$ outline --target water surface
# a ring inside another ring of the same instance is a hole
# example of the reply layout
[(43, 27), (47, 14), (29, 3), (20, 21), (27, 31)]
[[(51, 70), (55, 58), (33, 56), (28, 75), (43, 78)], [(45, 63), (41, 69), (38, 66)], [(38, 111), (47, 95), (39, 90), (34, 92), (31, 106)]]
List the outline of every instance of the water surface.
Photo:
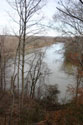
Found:
[(70, 75), (65, 72), (63, 67), (64, 59), (64, 50), (65, 52), (64, 47), (64, 43), (58, 43), (54, 44), (47, 49), (46, 53), (45, 60), (48, 66), (51, 70), (52, 74), (51, 73), (47, 82), (47, 84), (58, 84), (58, 88), (60, 91), (61, 92), (59, 98), (63, 98), (68, 95), (67, 94), (66, 92), (68, 84), (73, 84), (75, 83), (75, 79), (74, 76)]

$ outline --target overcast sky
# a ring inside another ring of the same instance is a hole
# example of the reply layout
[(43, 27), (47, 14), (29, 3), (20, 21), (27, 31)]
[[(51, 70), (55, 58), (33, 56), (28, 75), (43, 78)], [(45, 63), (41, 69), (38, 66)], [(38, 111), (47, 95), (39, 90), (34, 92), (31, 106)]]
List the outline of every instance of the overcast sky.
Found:
[[(0, 32), (2, 32), (2, 29), (5, 28), (10, 31), (11, 27), (11, 22), (10, 24), (11, 21), (9, 16), (7, 12), (11, 10), (10, 7), (6, 1), (7, 0), (0, 0)], [(44, 7), (43, 11), (46, 17), (47, 21), (52, 20), (52, 18), (56, 10), (56, 0), (48, 0), (46, 7)], [(58, 33), (54, 33), (56, 32), (50, 29), (48, 31), (48, 35), (53, 36), (54, 36)]]

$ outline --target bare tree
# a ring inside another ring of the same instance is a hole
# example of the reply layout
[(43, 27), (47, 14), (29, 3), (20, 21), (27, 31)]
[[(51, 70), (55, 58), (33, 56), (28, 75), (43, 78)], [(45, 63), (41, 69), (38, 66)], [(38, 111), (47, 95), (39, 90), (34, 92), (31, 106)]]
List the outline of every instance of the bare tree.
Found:
[(29, 88), (27, 88), (29, 92), (30, 97), (33, 98), (37, 95), (37, 87), (38, 89), (40, 85), (41, 86), (40, 84), (43, 84), (44, 86), (45, 81), (43, 81), (47, 78), (45, 77), (49, 75), (49, 71), (47, 66), (45, 62), (44, 63), (44, 58), (45, 52), (39, 51), (41, 50), (36, 50), (32, 55), (32, 59), (31, 59), (28, 61), (29, 67), (26, 79), (26, 86)]
[[(24, 92), (24, 88), (25, 84), (24, 86), (25, 82), (24, 84), (25, 74), (24, 76), (25, 72), (24, 74), (25, 64), (24, 66), (25, 60), (25, 54), (26, 44), (27, 44), (32, 41), (30, 39), (31, 35), (37, 34), (42, 31), (42, 28), (39, 28), (39, 22), (41, 22), (41, 17), (38, 21), (38, 18), (37, 21), (33, 21), (35, 20), (34, 18), (39, 14), (37, 14), (42, 8), (45, 4), (44, 1), (40, 0), (15, 0), (13, 2), (13, 7), (12, 4), (9, 0), (8, 1), (9, 3), (12, 7), (13, 9), (14, 7), (14, 11), (15, 9), (19, 18), (19, 36), (18, 34), (19, 38), (19, 42), (18, 45), (17, 52), (19, 56), (18, 67), (18, 89), (19, 87), (19, 63), (21, 66), (22, 82), (22, 106), (23, 104)], [(21, 59), (22, 62), (20, 64), (20, 54), (22, 58)], [(14, 21), (16, 22), (15, 19)], [(37, 28), (36, 26), (37, 24)]]
[[(59, 7), (57, 7), (58, 13), (54, 15), (54, 20), (56, 21), (57, 19), (60, 24), (60, 26), (58, 23), (57, 27), (58, 25), (57, 29), (61, 31), (59, 32), (63, 32), (61, 33), (66, 36), (70, 36), (71, 37), (72, 35), (71, 44), (70, 41), (66, 47), (65, 45), (66, 49), (65, 53), (67, 54), (69, 49), (69, 53), (72, 54), (70, 58), (69, 56), (69, 59), (67, 55), (68, 60), (71, 60), (71, 63), (75, 65), (76, 65), (77, 69), (77, 71), (75, 73), (77, 81), (76, 86), (76, 102), (77, 104), (78, 90), (78, 89), (83, 82), (82, 79), (83, 81), (83, 4), (82, 0), (76, 1), (71, 0), (71, 1), (69, 0), (65, 1), (59, 0)], [(79, 7), (78, 5), (79, 3)], [(71, 51), (72, 49), (72, 53)], [(76, 54), (78, 55), (75, 55)]]
[(0, 36), (0, 88), (5, 91), (6, 90), (6, 86), (8, 82), (7, 81), (8, 77), (9, 77), (8, 73), (7, 73), (9, 65), (8, 67), (8, 61), (11, 57), (10, 52), (11, 51), (7, 49), (5, 44), (7, 39), (5, 34), (4, 34)]

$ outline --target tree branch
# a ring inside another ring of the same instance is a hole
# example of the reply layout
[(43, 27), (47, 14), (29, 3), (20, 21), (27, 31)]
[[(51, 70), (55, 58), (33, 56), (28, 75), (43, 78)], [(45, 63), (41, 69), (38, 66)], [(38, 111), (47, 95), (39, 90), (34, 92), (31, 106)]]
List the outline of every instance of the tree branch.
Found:
[(78, 0), (82, 3), (83, 5), (83, 1), (82, 0)]
[(83, 24), (83, 19), (80, 18), (74, 15), (72, 15), (69, 11), (68, 13), (64, 11), (59, 8), (57, 8), (57, 9), (66, 15), (76, 19), (82, 22)]

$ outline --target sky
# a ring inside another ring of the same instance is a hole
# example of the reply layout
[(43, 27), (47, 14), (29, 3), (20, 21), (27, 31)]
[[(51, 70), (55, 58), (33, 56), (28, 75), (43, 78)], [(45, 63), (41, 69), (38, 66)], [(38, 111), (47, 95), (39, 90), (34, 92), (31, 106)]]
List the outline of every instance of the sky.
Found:
[[(6, 0), (0, 0), (0, 32), (3, 32), (3, 29), (8, 30), (5, 32), (9, 31), (7, 32), (11, 32), (11, 30), (14, 26), (15, 27), (13, 23), (12, 19), (10, 19), (10, 17), (8, 13), (12, 14), (12, 12), (11, 8), (8, 4)], [(46, 22), (51, 22), (52, 20), (52, 18), (54, 14), (56, 11), (56, 0), (47, 0), (47, 3), (43, 10), (43, 12), (46, 17), (46, 21), (44, 22), (48, 23)], [(47, 32), (47, 35), (50, 36), (56, 36), (57, 34), (57, 32), (50, 28), (49, 28)]]

